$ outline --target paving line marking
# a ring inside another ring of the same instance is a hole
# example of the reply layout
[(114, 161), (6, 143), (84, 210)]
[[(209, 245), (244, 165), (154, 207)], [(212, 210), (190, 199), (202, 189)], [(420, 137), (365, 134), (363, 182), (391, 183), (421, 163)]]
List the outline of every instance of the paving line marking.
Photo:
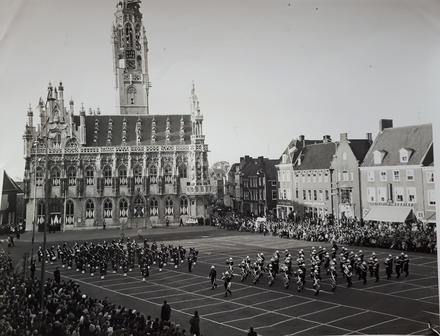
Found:
[(360, 309), (363, 311), (356, 313), (346, 316), (344, 316), (334, 320), (328, 322), (326, 322), (330, 325), (335, 322), (337, 322), (344, 319), (353, 317), (359, 315), (364, 314), (370, 312), (370, 310)]
[[(136, 300), (142, 301), (157, 306), (162, 306), (162, 303), (157, 303), (128, 294), (123, 293), (110, 289), (80, 280), (78, 279), (63, 275), (63, 277), (82, 283), (86, 285), (92, 286), (105, 290), (121, 295), (132, 298)], [(234, 326), (225, 324), (225, 323), (209, 319), (202, 316), (200, 316), (200, 318), (215, 324), (218, 324), (227, 327), (235, 329), (242, 332), (246, 332), (248, 331)], [(172, 309), (175, 311), (188, 316), (193, 316), (193, 314), (185, 312), (182, 310), (176, 309)]]
[(202, 298), (197, 298), (195, 299), (180, 300), (178, 301), (168, 301), (169, 304), (173, 304), (182, 303), (195, 301), (200, 300), (205, 300)]
[[(420, 324), (424, 324), (424, 322), (422, 322), (406, 317), (396, 315), (378, 311), (372, 310), (369, 311), (392, 317), (399, 318)], [(266, 292), (283, 293), (281, 292), (265, 288), (257, 287), (258, 288), (263, 292)], [(304, 297), (294, 294), (289, 293), (285, 293), (286, 297), (290, 296), (291, 297), (295, 297), (302, 298), (303, 300)], [(357, 309), (363, 309), (358, 307), (354, 306), (339, 304), (340, 306)], [(315, 298), (316, 301), (326, 303), (331, 303), (331, 302)], [(253, 288), (249, 285), (246, 285), (241, 283), (237, 283), (237, 285), (239, 285)], [(197, 274), (193, 274), (194, 277), (205, 277)], [(178, 272), (176, 271), (171, 271), (174, 272)]]
[(382, 322), (367, 326), (367, 327), (356, 330), (354, 331), (357, 332), (367, 329), (373, 328), (382, 324), (384, 324), (392, 322), (397, 320), (401, 318), (392, 318), (394, 319), (387, 320)]
[(428, 311), (423, 311), (423, 312), (434, 315), (439, 316), (440, 316), (440, 314), (438, 313), (436, 313)]
[(302, 317), (315, 314), (318, 313), (329, 310), (339, 307), (340, 307), (340, 306), (336, 304), (336, 305), (322, 309), (317, 311), (313, 311), (313, 312), (301, 315), (297, 316), (299, 317)]

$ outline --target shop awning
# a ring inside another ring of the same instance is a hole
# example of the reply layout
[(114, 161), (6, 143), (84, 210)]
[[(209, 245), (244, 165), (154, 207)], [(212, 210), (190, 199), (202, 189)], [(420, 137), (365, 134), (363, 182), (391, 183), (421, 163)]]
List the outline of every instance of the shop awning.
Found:
[(436, 223), (436, 214), (435, 212), (430, 214), (425, 215), (424, 219), (423, 217), (423, 222), (430, 223)]
[(371, 209), (364, 218), (365, 221), (375, 221), (388, 222), (403, 223), (409, 218), (414, 216), (411, 207), (389, 206), (377, 206), (371, 208)]

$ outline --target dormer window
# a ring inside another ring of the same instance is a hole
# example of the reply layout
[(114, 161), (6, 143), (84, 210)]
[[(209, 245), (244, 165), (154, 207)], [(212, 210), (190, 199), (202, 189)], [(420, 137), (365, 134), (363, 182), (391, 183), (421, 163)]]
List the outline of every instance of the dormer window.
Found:
[(385, 151), (381, 151), (377, 150), (373, 152), (374, 160), (374, 164), (378, 164), (376, 165), (382, 164), (383, 159), (386, 153)]
[(284, 164), (288, 163), (287, 162), (288, 157), (287, 154), (283, 154), (282, 159), (282, 163)]
[(400, 162), (403, 163), (408, 163), (410, 156), (412, 152), (412, 150), (407, 148), (402, 148), (399, 150), (400, 158)]

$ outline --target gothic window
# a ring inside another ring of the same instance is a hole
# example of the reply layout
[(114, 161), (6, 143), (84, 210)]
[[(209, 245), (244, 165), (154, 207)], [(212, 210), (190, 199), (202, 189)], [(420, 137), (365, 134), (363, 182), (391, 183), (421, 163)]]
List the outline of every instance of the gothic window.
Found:
[(93, 219), (94, 217), (94, 205), (93, 201), (89, 199), (89, 200), (86, 201), (86, 207), (85, 218), (88, 219)]
[(43, 169), (40, 167), (38, 167), (36, 171), (36, 181), (35, 179), (36, 186), (42, 186), (43, 184), (43, 177), (44, 179)]
[(133, 214), (135, 218), (139, 218), (144, 217), (145, 211), (145, 204), (144, 200), (142, 196), (137, 196), (134, 201), (133, 212)]
[(157, 184), (157, 167), (154, 165), (153, 164), (150, 168), (149, 173), (150, 180), (150, 184)]
[(167, 165), (164, 170), (165, 183), (167, 184), (171, 184), (172, 182), (172, 169), (170, 165)]
[(180, 165), (179, 170), (179, 174), (180, 178), (187, 178), (187, 168), (185, 164), (181, 164), (183, 165)]
[(61, 136), (58, 132), (58, 134), (56, 134), (54, 138), (52, 140), (52, 148), (57, 149), (61, 148)]
[(142, 168), (141, 166), (137, 166), (134, 170), (134, 181), (135, 185), (142, 185)]
[(187, 215), (189, 212), (188, 204), (189, 206), (188, 199), (186, 197), (182, 197), (180, 200), (180, 214), (183, 215)]
[(74, 223), (74, 204), (72, 200), (67, 200), (66, 203), (66, 224), (69, 225), (73, 225)]
[(126, 199), (122, 198), (119, 203), (119, 217), (122, 218), (127, 218), (128, 216), (128, 203)]
[(131, 25), (129, 24), (128, 23), (125, 27), (126, 47), (132, 47), (133, 45), (133, 30)]
[(150, 202), (150, 215), (153, 216), (158, 216), (159, 212), (158, 205), (158, 201), (154, 198), (152, 198)]
[(109, 199), (105, 199), (104, 204), (104, 218), (106, 219), (110, 219), (112, 218), (112, 214), (113, 206), (112, 201)]
[(171, 198), (167, 198), (165, 202), (165, 215), (173, 215), (174, 211), (173, 205), (174, 205), (172, 200)]
[(76, 139), (74, 138), (70, 138), (72, 139), (69, 139), (66, 143), (65, 147), (70, 148), (74, 147), (72, 148), (74, 148), (78, 146), (78, 143)]
[(91, 167), (87, 167), (86, 172), (86, 185), (94, 185), (94, 169)]
[(111, 186), (112, 184), (112, 172), (110, 167), (109, 166), (105, 166), (107, 167), (104, 167), (104, 185), (107, 186)]
[(60, 169), (58, 168), (54, 168), (52, 171), (51, 178), (52, 176), (52, 185), (55, 186), (60, 186), (60, 175), (61, 177)]
[(68, 185), (71, 186), (75, 186), (76, 184), (76, 169), (74, 167), (70, 167), (68, 170)]
[(40, 225), (44, 223), (45, 221), (45, 206), (44, 202), (40, 201), (37, 206), (37, 224)]
[(129, 104), (134, 105), (135, 103), (136, 91), (135, 87), (131, 86), (127, 89), (127, 102), (128, 100)]
[(119, 175), (120, 185), (127, 185), (127, 170), (124, 165), (119, 168)]

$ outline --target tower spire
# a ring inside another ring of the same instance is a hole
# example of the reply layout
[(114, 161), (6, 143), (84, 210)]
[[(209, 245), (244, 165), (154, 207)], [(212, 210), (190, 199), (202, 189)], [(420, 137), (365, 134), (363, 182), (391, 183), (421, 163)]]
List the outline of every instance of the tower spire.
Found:
[(143, 18), (140, 8), (141, 0), (119, 0), (117, 3), (112, 32), (116, 97), (116, 105), (117, 109), (120, 114), (149, 114), (149, 92), (150, 86), (148, 70), (148, 42), (142, 20)]

